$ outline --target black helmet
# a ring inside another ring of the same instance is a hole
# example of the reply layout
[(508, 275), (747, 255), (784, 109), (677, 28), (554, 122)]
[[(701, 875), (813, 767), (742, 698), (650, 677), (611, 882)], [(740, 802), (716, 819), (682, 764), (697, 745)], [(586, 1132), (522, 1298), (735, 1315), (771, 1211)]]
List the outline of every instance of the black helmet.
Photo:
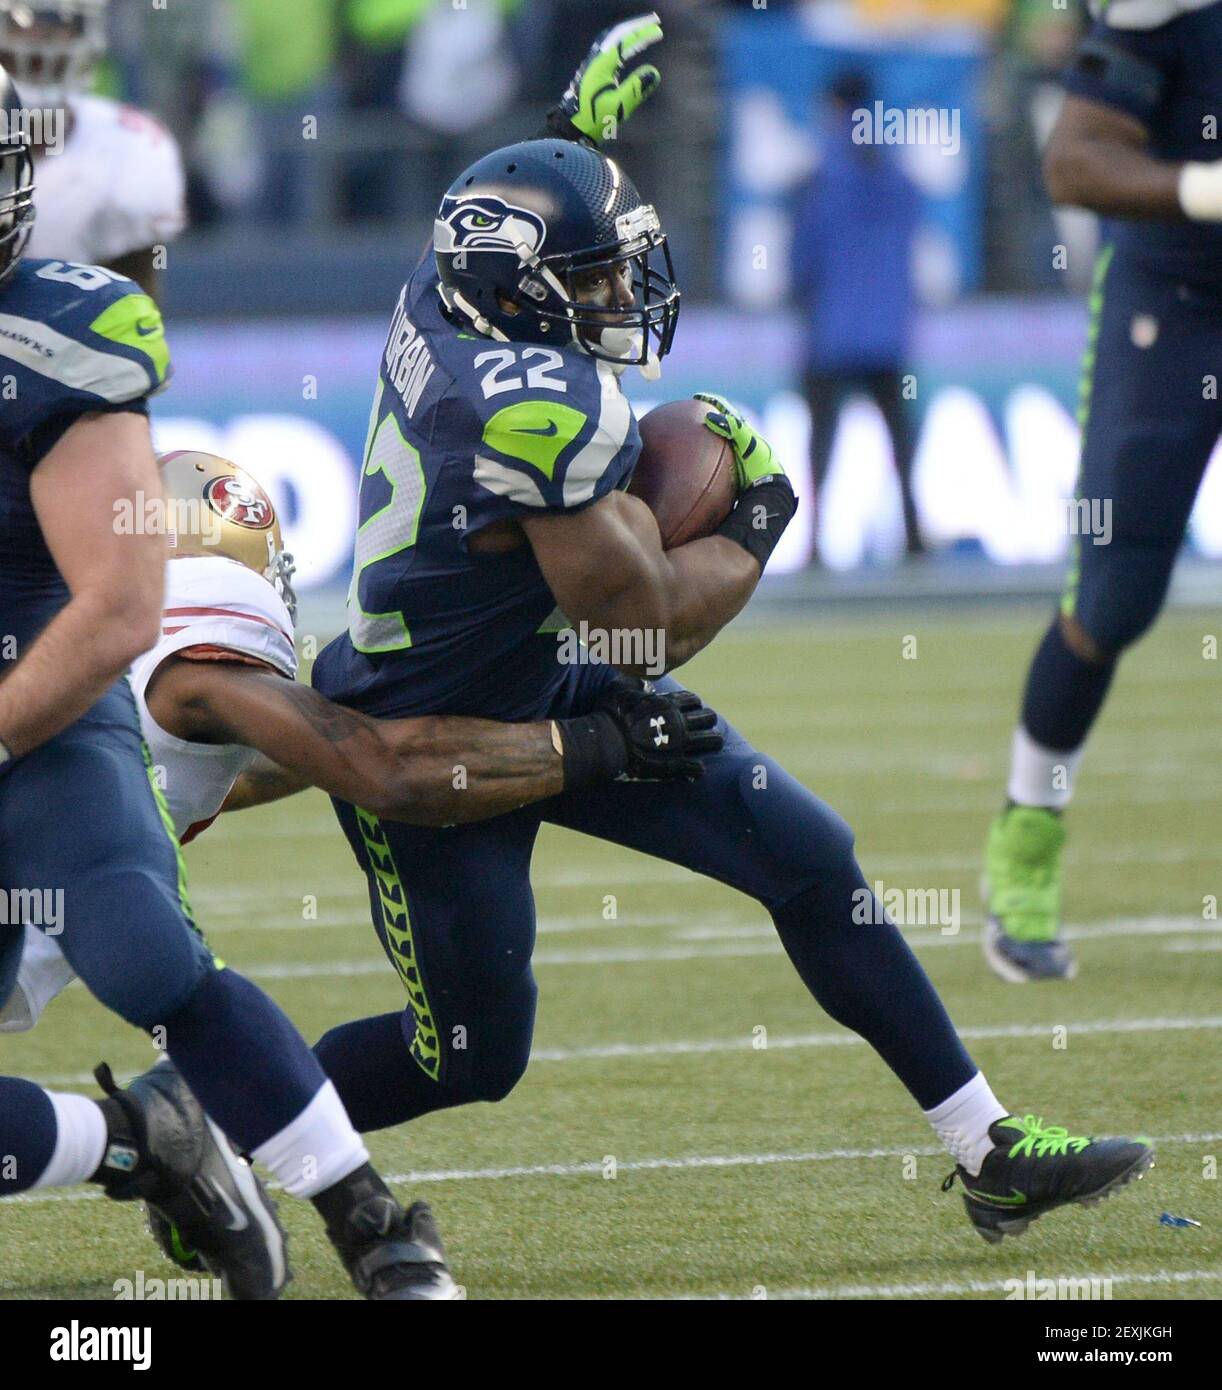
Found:
[(31, 231), (35, 214), (33, 204), (34, 172), (28, 128), (17, 90), (6, 70), (0, 66), (0, 283), (12, 272), (23, 253)]
[[(444, 197), (435, 223), (434, 244), (444, 303), (484, 335), (503, 340), (562, 345), (573, 342), (596, 357), (619, 364), (646, 365), (666, 355), (673, 341), (680, 299), (665, 235), (654, 207), (644, 204), (635, 186), (612, 159), (585, 146), (556, 138), (514, 144), (486, 156), (460, 175)], [(578, 302), (573, 277), (601, 268), (612, 272), (627, 264), (633, 272), (634, 302), (631, 308), (603, 307)], [(505, 311), (500, 300), (511, 302), (517, 312)]]

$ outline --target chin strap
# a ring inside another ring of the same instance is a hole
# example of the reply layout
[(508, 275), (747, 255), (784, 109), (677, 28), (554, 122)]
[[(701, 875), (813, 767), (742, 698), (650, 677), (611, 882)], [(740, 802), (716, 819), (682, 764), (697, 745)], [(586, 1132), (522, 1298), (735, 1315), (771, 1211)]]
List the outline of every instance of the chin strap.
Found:
[(496, 341), (509, 342), (507, 335), (493, 325), (458, 291), (447, 291), (445, 287), (439, 287), (443, 301), (449, 308), (458, 310), (469, 320), (476, 332), (483, 336), (491, 338)]

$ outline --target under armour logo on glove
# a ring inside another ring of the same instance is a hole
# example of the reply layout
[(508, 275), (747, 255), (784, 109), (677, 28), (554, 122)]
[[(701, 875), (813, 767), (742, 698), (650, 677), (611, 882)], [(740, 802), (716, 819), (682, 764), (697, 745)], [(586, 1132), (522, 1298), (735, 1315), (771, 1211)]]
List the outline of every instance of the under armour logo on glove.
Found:
[(601, 697), (595, 715), (613, 720), (626, 744), (625, 780), (644, 781), (693, 780), (703, 775), (702, 759), (722, 750), (723, 738), (716, 728), (717, 718), (693, 693), (685, 691), (658, 692), (653, 686), (634, 677), (620, 676)]

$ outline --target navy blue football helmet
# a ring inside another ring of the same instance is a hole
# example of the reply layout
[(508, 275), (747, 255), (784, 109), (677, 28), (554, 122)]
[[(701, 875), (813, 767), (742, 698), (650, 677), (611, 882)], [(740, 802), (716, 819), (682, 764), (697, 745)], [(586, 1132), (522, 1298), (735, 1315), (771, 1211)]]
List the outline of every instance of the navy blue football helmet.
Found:
[[(667, 241), (654, 207), (644, 204), (637, 188), (612, 159), (585, 146), (557, 138), (513, 144), (486, 156), (461, 174), (444, 196), (435, 224), (434, 245), (444, 304), (482, 334), (499, 340), (576, 346), (614, 364), (654, 367), (672, 346), (680, 302)], [(620, 276), (630, 270), (634, 297), (631, 307), (606, 307), (579, 302), (574, 279), (596, 271)]]
[(15, 85), (4, 68), (0, 66), (0, 284), (12, 272), (23, 253), (33, 225), (34, 170), (28, 126)]

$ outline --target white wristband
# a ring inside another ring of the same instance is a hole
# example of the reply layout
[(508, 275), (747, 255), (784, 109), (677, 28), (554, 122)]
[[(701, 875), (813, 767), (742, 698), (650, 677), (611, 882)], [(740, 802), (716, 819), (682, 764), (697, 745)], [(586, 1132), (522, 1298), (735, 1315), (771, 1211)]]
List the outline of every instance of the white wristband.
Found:
[(1179, 202), (1186, 216), (1196, 221), (1222, 221), (1222, 160), (1206, 163), (1186, 163), (1181, 170), (1178, 187)]
[(0, 766), (2, 766), (11, 760), (12, 756), (11, 752), (1, 739), (0, 742)]

